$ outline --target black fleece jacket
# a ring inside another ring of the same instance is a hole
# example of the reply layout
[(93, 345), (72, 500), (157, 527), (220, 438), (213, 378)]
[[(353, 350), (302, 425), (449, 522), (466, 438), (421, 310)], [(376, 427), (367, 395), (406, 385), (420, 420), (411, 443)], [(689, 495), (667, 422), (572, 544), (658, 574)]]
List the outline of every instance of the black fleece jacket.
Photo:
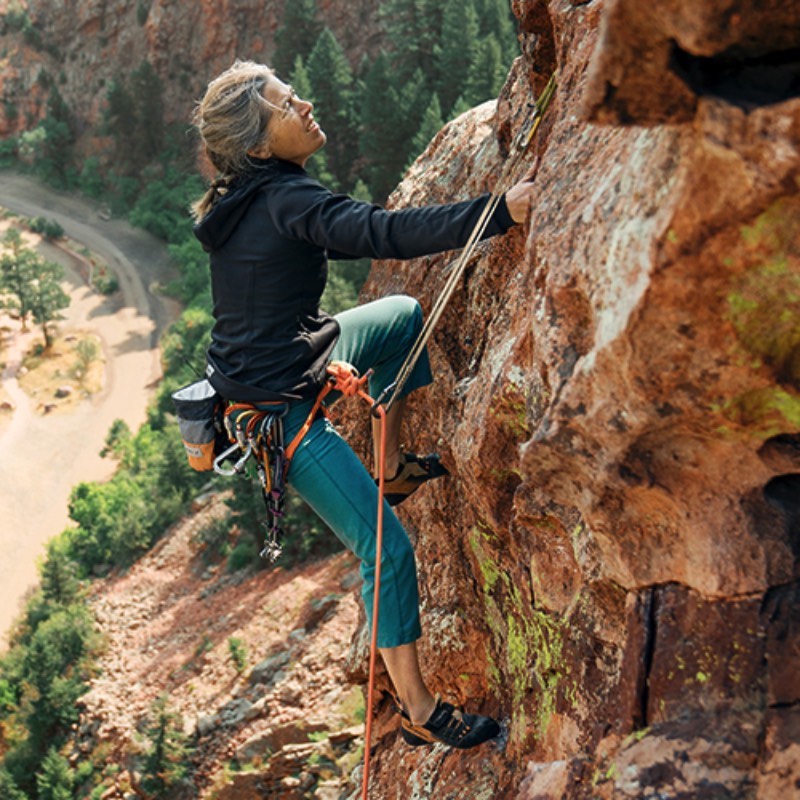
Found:
[[(330, 192), (295, 164), (273, 158), (256, 162), (254, 170), (234, 183), (195, 227), (196, 236), (210, 255), (215, 324), (210, 348), (208, 378), (216, 390), (226, 398), (251, 402), (312, 397), (325, 378), (325, 367), (340, 330), (337, 322), (318, 307), (327, 279), (328, 258), (410, 258), (463, 247), (489, 198), (488, 194), (467, 202), (393, 211)], [(503, 199), (489, 222), (485, 237), (503, 233), (514, 224)]]

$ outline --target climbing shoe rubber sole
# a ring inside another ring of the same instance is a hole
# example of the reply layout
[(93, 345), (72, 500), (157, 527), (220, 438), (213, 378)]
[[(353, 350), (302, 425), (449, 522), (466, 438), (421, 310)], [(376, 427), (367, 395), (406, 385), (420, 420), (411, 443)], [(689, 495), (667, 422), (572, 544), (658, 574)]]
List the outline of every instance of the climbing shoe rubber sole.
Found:
[(403, 452), (400, 457), (400, 464), (398, 472), (391, 480), (385, 481), (384, 488), (384, 497), (390, 506), (396, 506), (411, 495), (423, 484), (433, 479), (449, 475), (449, 471), (443, 466), (437, 454), (422, 456)]

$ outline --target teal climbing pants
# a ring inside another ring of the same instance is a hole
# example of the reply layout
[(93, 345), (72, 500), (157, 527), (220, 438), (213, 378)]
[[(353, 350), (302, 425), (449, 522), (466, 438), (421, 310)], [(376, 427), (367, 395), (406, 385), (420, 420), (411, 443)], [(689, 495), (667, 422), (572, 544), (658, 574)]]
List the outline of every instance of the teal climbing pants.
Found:
[[(327, 419), (317, 419), (294, 455), (287, 481), (361, 562), (362, 593), (371, 626), (375, 567), (377, 488), (371, 475), (347, 443)], [(370, 396), (375, 397), (395, 379), (422, 326), (422, 312), (416, 300), (405, 296), (391, 296), (346, 311), (336, 316), (342, 331), (330, 358), (351, 363), (362, 374), (372, 368), (369, 384)], [(416, 567), (413, 548), (404, 529), (388, 504), (384, 504), (384, 524), (381, 569), (381, 587), (377, 642), (382, 649), (414, 642), (421, 634)], [(284, 420), (286, 441), (291, 441), (307, 417), (313, 402), (292, 403)], [(428, 358), (425, 352), (418, 362), (403, 390), (404, 395), (432, 381)], [(364, 413), (370, 413), (365, 403)]]

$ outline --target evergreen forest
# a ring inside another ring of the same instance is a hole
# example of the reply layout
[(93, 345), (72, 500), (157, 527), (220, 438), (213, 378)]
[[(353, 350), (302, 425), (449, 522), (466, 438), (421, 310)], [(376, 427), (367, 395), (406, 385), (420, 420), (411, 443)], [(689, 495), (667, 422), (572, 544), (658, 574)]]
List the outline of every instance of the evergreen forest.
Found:
[[(145, 61), (131, 70), (120, 64), (117, 77), (106, 86), (101, 129), (90, 133), (109, 142), (108, 151), (87, 157), (80, 155), (87, 136), (59, 91), (60, 77), (42, 70), (37, 81), (50, 94), (45, 118), (29, 130), (0, 142), (0, 167), (25, 171), (59, 189), (81, 193), (166, 241), (179, 278), (166, 289), (183, 303), (184, 312), (162, 340), (164, 378), (141, 429), (134, 433), (119, 421), (108, 433), (105, 455), (117, 461), (116, 475), (105, 484), (81, 483), (73, 489), (69, 512), (75, 525), (51, 541), (41, 572), (41, 583), (11, 634), (12, 649), (0, 659), (0, 797), (9, 800), (64, 800), (101, 796), (104, 784), (98, 767), (90, 759), (75, 766), (64, 757), (77, 716), (76, 703), (92, 675), (95, 655), (102, 646), (84, 601), (88, 581), (130, 563), (155, 542), (201, 490), (233, 487), (229, 518), (201, 533), (199, 543), (210, 562), (226, 561), (229, 569), (255, 568), (263, 534), (263, 505), (256, 479), (230, 481), (192, 472), (188, 467), (172, 412), (170, 392), (202, 375), (212, 319), (207, 257), (193, 236), (188, 207), (205, 190), (195, 162), (195, 148), (186, 145), (186, 123), (167, 125), (164, 119), (164, 84), (152, 65)], [(353, 65), (333, 32), (321, 22), (316, 0), (287, 1), (273, 60), (278, 74), (315, 105), (315, 115), (328, 134), (328, 146), (309, 163), (309, 171), (336, 191), (347, 192), (362, 200), (383, 203), (406, 168), (448, 120), (497, 94), (517, 52), (516, 23), (505, 0), (383, 0), (378, 8), (382, 44), (375, 57)], [(339, 544), (297, 497), (290, 495), (283, 565), (328, 553)], [(332, 314), (354, 305), (369, 266), (363, 262), (340, 262), (332, 268), (323, 306)], [(20, 34), (33, 49), (49, 48), (21, 5), (11, 2), (0, 19), (0, 31)], [(169, 775), (186, 775), (185, 768), (172, 770), (147, 750), (140, 766), (156, 797), (173, 797)], [(161, 706), (153, 711), (155, 719), (167, 719)]]

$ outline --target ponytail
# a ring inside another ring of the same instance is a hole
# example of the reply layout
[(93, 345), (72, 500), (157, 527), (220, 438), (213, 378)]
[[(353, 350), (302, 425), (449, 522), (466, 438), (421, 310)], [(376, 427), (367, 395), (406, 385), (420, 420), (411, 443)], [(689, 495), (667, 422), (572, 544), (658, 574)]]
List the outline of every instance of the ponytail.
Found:
[(246, 172), (252, 166), (248, 154), (264, 142), (273, 107), (263, 98), (263, 89), (275, 74), (268, 66), (254, 62), (238, 60), (210, 83), (193, 116), (193, 122), (200, 135), (206, 155), (219, 173), (206, 192), (191, 208), (196, 221), (202, 219), (226, 192), (232, 180)]

